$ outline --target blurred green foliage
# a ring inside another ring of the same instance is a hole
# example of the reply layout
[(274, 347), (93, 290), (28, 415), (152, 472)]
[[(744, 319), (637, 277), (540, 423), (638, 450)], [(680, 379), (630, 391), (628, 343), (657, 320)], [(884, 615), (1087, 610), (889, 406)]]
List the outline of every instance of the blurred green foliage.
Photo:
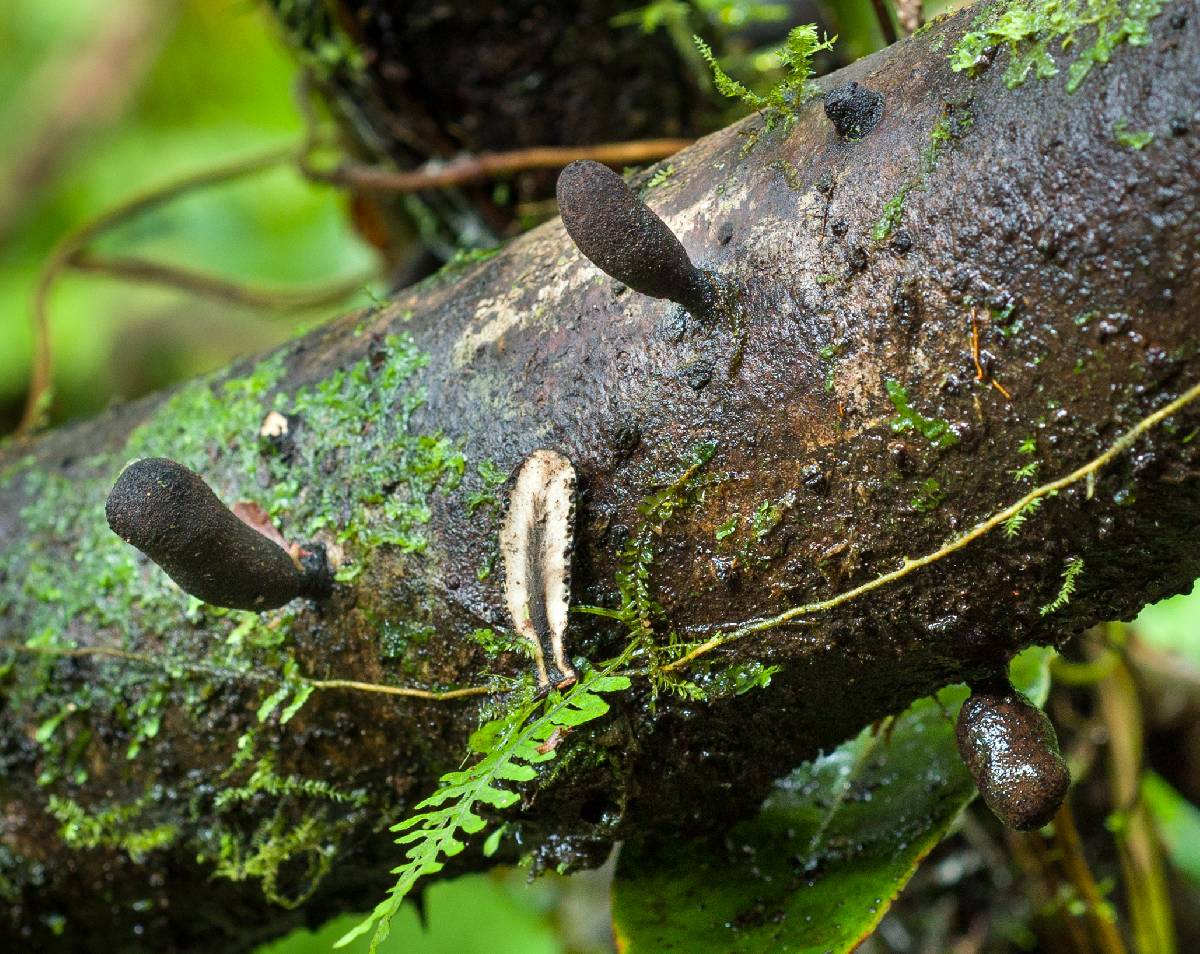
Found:
[(1178, 656), (1195, 666), (1200, 666), (1200, 587), (1193, 587), (1192, 593), (1182, 594), (1147, 607), (1143, 610), (1133, 625), (1139, 639), (1160, 651)]
[[(26, 388), (31, 349), (30, 302), (40, 268), (62, 235), (137, 192), (245, 156), (299, 140), (302, 125), (291, 95), (297, 71), (263, 7), (247, 0), (7, 0), (0, 10), (0, 181), (0, 431), (12, 427)], [(293, 334), (299, 325), (348, 309), (355, 301), (304, 315), (272, 315), (88, 275), (68, 274), (57, 285), (50, 302), (57, 390), (54, 419), (99, 411), (115, 396), (129, 397), (221, 365), (234, 356), (263, 349)], [(100, 243), (100, 250), (126, 252), (269, 287), (304, 287), (364, 272), (373, 266), (373, 254), (354, 236), (335, 191), (309, 184), (291, 169), (282, 168), (238, 183), (188, 196), (129, 224)], [(109, 39), (123, 30), (132, 36), (123, 48)]]
[[(378, 947), (381, 954), (554, 954), (565, 950), (548, 919), (546, 892), (539, 892), (494, 876), (478, 875), (432, 884), (425, 894), (427, 929), (423, 929), (414, 906), (407, 903), (393, 921), (389, 938)], [(361, 919), (351, 914), (331, 921), (316, 932), (298, 930), (280, 941), (259, 947), (257, 954), (329, 954), (334, 943)], [(363, 937), (342, 949), (350, 954), (365, 954), (371, 938)]]
[[(594, 954), (607, 954), (613, 950), (608, 897), (609, 875), (606, 869), (569, 877), (548, 873), (529, 883), (524, 869), (496, 869), (491, 872), (429, 883), (424, 893), (425, 921), (424, 927), (413, 903), (407, 901), (391, 923), (390, 936), (379, 946), (379, 954)], [(362, 915), (344, 915), (312, 931), (300, 929), (280, 940), (260, 947), (255, 954), (329, 954), (334, 943), (360, 920)], [(365, 954), (369, 947), (370, 937), (360, 937), (342, 950), (355, 954)]]
[[(297, 71), (261, 4), (246, 0), (5, 0), (0, 9), (0, 224), (0, 434), (13, 426), (24, 398), (31, 350), (30, 303), (38, 275), (55, 244), (69, 231), (145, 188), (299, 139), (302, 125), (291, 94)], [(96, 412), (116, 397), (131, 397), (226, 363), (234, 356), (261, 350), (334, 313), (368, 302), (368, 296), (306, 315), (272, 316), (176, 293), (70, 274), (59, 283), (51, 300), (57, 394), (55, 419)], [(350, 228), (340, 195), (283, 169), (181, 199), (106, 237), (99, 248), (144, 256), (261, 285), (302, 287), (363, 272), (374, 265), (373, 255)], [(610, 950), (604, 877), (546, 878), (525, 886), (521, 872), (478, 875), (430, 885), (426, 895), (428, 928), (424, 930), (411, 903), (404, 906), (383, 951), (419, 954), (538, 954), (542, 952)], [(772, 17), (784, 6), (776, 3), (655, 0), (624, 25), (653, 29), (677, 19), (682, 43), (689, 43), (697, 10), (729, 29)], [(1138, 639), (1200, 666), (1200, 597), (1200, 591), (1147, 609), (1135, 624)], [(1158, 776), (1150, 775), (1144, 793), (1179, 869), (1195, 879), (1200, 848), (1200, 813)], [(839, 53), (852, 61), (882, 44), (869, 0), (832, 0), (822, 6), (840, 36)], [(327, 950), (360, 916), (348, 915), (311, 932), (302, 930), (260, 949), (259, 954), (302, 954)], [(732, 66), (767, 72), (777, 64), (750, 36), (731, 56)], [(131, 35), (123, 55), (97, 58), (95, 51), (125, 27)], [(925, 8), (930, 16), (945, 5), (936, 1)]]

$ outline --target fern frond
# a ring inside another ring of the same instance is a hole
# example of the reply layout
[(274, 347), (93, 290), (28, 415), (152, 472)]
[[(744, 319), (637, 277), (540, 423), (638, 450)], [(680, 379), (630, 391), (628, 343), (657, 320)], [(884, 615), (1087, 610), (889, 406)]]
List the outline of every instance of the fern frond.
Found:
[(1040, 615), (1044, 617), (1053, 613), (1067, 605), (1076, 591), (1077, 579), (1082, 574), (1084, 567), (1084, 560), (1080, 558), (1074, 558), (1067, 561), (1064, 567), (1060, 588), (1055, 598), (1049, 603), (1041, 607), (1039, 611)]
[[(466, 837), (481, 832), (488, 824), (478, 810), (482, 805), (501, 811), (519, 801), (520, 795), (508, 783), (525, 783), (537, 777), (535, 765), (554, 759), (557, 747), (546, 744), (557, 729), (569, 729), (604, 716), (610, 706), (599, 694), (629, 688), (629, 678), (608, 674), (626, 659), (626, 654), (602, 671), (591, 670), (563, 694), (553, 693), (548, 699), (527, 701), (475, 731), (468, 744), (472, 752), (482, 756), (472, 767), (443, 775), (438, 790), (416, 806), (417, 813), (392, 827), (397, 844), (408, 846), (406, 861), (392, 871), (399, 879), (373, 913), (335, 943), (340, 948), (374, 927), (370, 950), (373, 954), (389, 933), (389, 922), (415, 884), (422, 878), (442, 870), (445, 860), (465, 850)], [(542, 712), (530, 721), (541, 706)]]
[(1006, 539), (1014, 539), (1019, 533), (1026, 522), (1042, 505), (1044, 498), (1038, 497), (1033, 499), (1004, 522), (1002, 531)]
[(720, 94), (728, 98), (738, 99), (754, 110), (764, 108), (770, 104), (767, 98), (755, 93), (743, 84), (729, 76), (719, 65), (710, 46), (700, 36), (693, 36), (693, 40), (700, 55), (712, 70), (715, 87)]
[(776, 54), (781, 65), (786, 72), (785, 78), (764, 95), (756, 93), (742, 83), (732, 78), (720, 67), (710, 46), (699, 36), (694, 36), (693, 40), (701, 56), (711, 69), (716, 89), (723, 96), (739, 100), (752, 109), (769, 109), (766, 128), (771, 129), (779, 117), (783, 117), (786, 127), (796, 119), (794, 111), (816, 92), (813, 76), (812, 59), (817, 52), (831, 49), (837, 37), (818, 39), (816, 25), (808, 24), (793, 28)]
[(784, 44), (777, 53), (780, 63), (788, 70), (788, 76), (781, 85), (780, 91), (790, 93), (792, 102), (786, 105), (797, 106), (816, 91), (811, 81), (814, 74), (812, 59), (819, 52), (831, 50), (837, 39), (837, 35), (819, 41), (815, 24), (795, 26), (789, 33)]
[(1010, 471), (1015, 481), (1019, 482), (1036, 478), (1040, 465), (1040, 461), (1034, 460)]

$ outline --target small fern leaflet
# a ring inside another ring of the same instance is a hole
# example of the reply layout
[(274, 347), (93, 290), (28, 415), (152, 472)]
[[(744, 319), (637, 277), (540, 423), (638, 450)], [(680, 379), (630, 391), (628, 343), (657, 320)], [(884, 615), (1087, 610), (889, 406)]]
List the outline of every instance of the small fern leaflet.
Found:
[[(476, 809), (483, 804), (499, 811), (510, 807), (521, 798), (516, 791), (499, 783), (526, 783), (537, 777), (534, 765), (554, 758), (555, 747), (545, 745), (556, 730), (571, 728), (604, 716), (610, 706), (599, 694), (627, 689), (631, 685), (628, 677), (608, 674), (625, 659), (624, 655), (603, 671), (591, 670), (563, 694), (554, 693), (546, 700), (527, 701), (475, 731), (469, 743), (470, 749), (483, 757), (468, 769), (443, 774), (439, 789), (416, 806), (418, 812), (390, 829), (399, 833), (395, 843), (409, 846), (406, 861), (391, 872), (399, 878), (386, 897), (365, 920), (340, 939), (335, 946), (341, 947), (375, 927), (370, 949), (373, 954), (388, 934), (390, 919), (397, 913), (406, 895), (422, 877), (441, 871), (445, 859), (461, 853), (467, 845), (464, 836), (478, 834), (488, 824)], [(542, 713), (529, 722), (531, 716), (544, 705)]]

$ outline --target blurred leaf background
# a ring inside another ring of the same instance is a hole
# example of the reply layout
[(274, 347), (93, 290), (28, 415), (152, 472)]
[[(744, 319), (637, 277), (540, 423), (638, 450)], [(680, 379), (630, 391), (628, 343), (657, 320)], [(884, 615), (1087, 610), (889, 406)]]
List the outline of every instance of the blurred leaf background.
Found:
[[(222, 163), (297, 141), (302, 127), (291, 93), (297, 71), (262, 6), (247, 0), (5, 0), (0, 10), (0, 239), (0, 429), (8, 432), (17, 420), (28, 380), (31, 349), (30, 308), (39, 270), (62, 235), (134, 193)], [(134, 396), (226, 363), (232, 356), (268, 348), (308, 324), (356, 304), (353, 299), (317, 312), (279, 316), (93, 276), (67, 273), (50, 296), (56, 387), (54, 421), (96, 412), (114, 399)], [(291, 169), (281, 167), (259, 176), (185, 197), (128, 224), (98, 245), (273, 287), (303, 287), (371, 270), (374, 255), (354, 236), (335, 191), (308, 183)]]

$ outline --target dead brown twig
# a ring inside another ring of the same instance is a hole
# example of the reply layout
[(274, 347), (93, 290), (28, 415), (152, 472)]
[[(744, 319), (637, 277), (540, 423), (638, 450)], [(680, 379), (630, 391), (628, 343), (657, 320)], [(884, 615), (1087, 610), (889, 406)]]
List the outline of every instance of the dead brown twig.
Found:
[(57, 280), (63, 272), (76, 264), (83, 252), (96, 238), (117, 226), (186, 193), (257, 173), (298, 158), (300, 152), (294, 145), (271, 150), (213, 168), (206, 169), (139, 194), (109, 209), (64, 237), (55, 248), (41, 273), (34, 293), (31, 318), (33, 327), (34, 352), (26, 404), (17, 434), (27, 434), (41, 424), (51, 394), (53, 353), (48, 314), (49, 296)]
[(543, 146), (504, 152), (483, 153), (437, 165), (430, 163), (419, 169), (402, 171), (385, 169), (346, 161), (330, 170), (315, 169), (305, 157), (299, 163), (304, 174), (313, 180), (352, 187), (357, 190), (407, 193), (472, 184), (529, 171), (561, 168), (577, 160), (590, 159), (613, 167), (652, 161), (672, 155), (692, 143), (692, 139), (664, 138), (580, 146)]

